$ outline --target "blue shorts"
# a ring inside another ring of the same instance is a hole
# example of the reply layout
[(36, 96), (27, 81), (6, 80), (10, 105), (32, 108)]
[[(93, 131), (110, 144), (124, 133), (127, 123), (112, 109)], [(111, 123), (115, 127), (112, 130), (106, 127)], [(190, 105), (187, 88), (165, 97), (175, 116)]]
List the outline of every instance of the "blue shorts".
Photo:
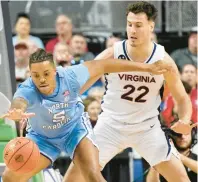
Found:
[(35, 132), (31, 130), (26, 136), (28, 138), (32, 139), (38, 146), (41, 154), (43, 155), (52, 161), (52, 163), (58, 158), (61, 152), (65, 152), (69, 155), (71, 159), (73, 159), (75, 150), (77, 146), (84, 137), (86, 137), (90, 139), (95, 146), (96, 146), (95, 141), (95, 136), (94, 136), (91, 124), (87, 115), (87, 112), (83, 114), (82, 120), (75, 123), (76, 125), (72, 131), (68, 134), (62, 137), (56, 138), (50, 138), (40, 135)]

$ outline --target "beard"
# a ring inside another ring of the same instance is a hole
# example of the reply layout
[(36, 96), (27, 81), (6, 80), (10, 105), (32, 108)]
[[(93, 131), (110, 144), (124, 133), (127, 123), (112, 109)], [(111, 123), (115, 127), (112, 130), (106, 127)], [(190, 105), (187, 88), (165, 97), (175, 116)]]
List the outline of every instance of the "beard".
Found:
[(178, 145), (176, 141), (173, 140), (173, 142), (176, 148), (179, 152), (183, 152), (190, 148), (192, 141), (189, 142), (186, 146), (182, 146)]
[(185, 147), (181, 147), (177, 145), (176, 147), (175, 145), (176, 149), (180, 152), (183, 152), (190, 148), (191, 143), (190, 145), (189, 143), (189, 145)]

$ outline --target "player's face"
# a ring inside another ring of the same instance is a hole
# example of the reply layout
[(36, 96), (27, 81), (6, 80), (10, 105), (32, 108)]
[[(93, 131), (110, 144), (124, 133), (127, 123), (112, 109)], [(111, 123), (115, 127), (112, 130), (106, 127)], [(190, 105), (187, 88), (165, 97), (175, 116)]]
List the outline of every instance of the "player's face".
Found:
[(135, 47), (137, 46), (151, 41), (151, 34), (153, 31), (154, 27), (154, 23), (152, 20), (148, 20), (147, 16), (145, 13), (141, 13), (135, 14), (131, 12), (130, 12), (127, 17), (127, 27), (126, 27), (128, 39), (131, 46)]
[(48, 61), (43, 61), (45, 62), (35, 63), (31, 64), (30, 71), (32, 79), (34, 83), (38, 89), (42, 94), (48, 95), (52, 94), (55, 89), (56, 85), (56, 70), (54, 66)]
[(180, 149), (185, 149), (189, 148), (190, 144), (191, 146), (192, 138), (191, 133), (187, 135), (181, 135), (181, 137), (175, 137), (175, 141), (177, 145)]

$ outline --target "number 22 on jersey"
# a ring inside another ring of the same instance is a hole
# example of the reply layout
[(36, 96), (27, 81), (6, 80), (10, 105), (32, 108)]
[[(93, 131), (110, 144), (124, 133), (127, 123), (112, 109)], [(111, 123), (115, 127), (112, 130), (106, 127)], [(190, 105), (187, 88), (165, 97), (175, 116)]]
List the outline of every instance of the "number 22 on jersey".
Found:
[[(146, 99), (145, 101), (144, 96), (148, 94), (149, 92), (149, 88), (145, 86), (141, 86), (137, 88), (136, 89), (133, 85), (129, 84), (127, 85), (126, 85), (122, 88), (129, 91), (127, 91), (127, 92), (121, 95), (121, 99), (125, 99), (125, 100), (137, 102), (142, 103), (146, 102)], [(133, 93), (135, 92), (139, 92), (139, 95), (135, 98), (133, 97)]]

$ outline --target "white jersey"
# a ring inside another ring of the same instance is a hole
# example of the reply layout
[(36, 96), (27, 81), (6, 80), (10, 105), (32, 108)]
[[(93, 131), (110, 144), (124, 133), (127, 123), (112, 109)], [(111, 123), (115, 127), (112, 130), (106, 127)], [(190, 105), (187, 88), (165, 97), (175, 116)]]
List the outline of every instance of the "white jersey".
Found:
[[(132, 124), (140, 123), (145, 121), (158, 115), (159, 113), (158, 109), (161, 102), (161, 98), (160, 91), (163, 86), (164, 79), (163, 75), (153, 75), (149, 73), (145, 72), (138, 72), (132, 71), (134, 72), (125, 72), (105, 74), (105, 78), (106, 86), (105, 85), (106, 91), (104, 95), (101, 107), (103, 112), (101, 115), (109, 115), (113, 119), (118, 121), (127, 123)], [(126, 40), (114, 43), (114, 58), (123, 59), (123, 61), (130, 61), (129, 55), (127, 54), (126, 45)], [(152, 53), (149, 58), (144, 63), (151, 64), (158, 61), (164, 59), (165, 52), (164, 47), (158, 44), (154, 43), (154, 47)]]

